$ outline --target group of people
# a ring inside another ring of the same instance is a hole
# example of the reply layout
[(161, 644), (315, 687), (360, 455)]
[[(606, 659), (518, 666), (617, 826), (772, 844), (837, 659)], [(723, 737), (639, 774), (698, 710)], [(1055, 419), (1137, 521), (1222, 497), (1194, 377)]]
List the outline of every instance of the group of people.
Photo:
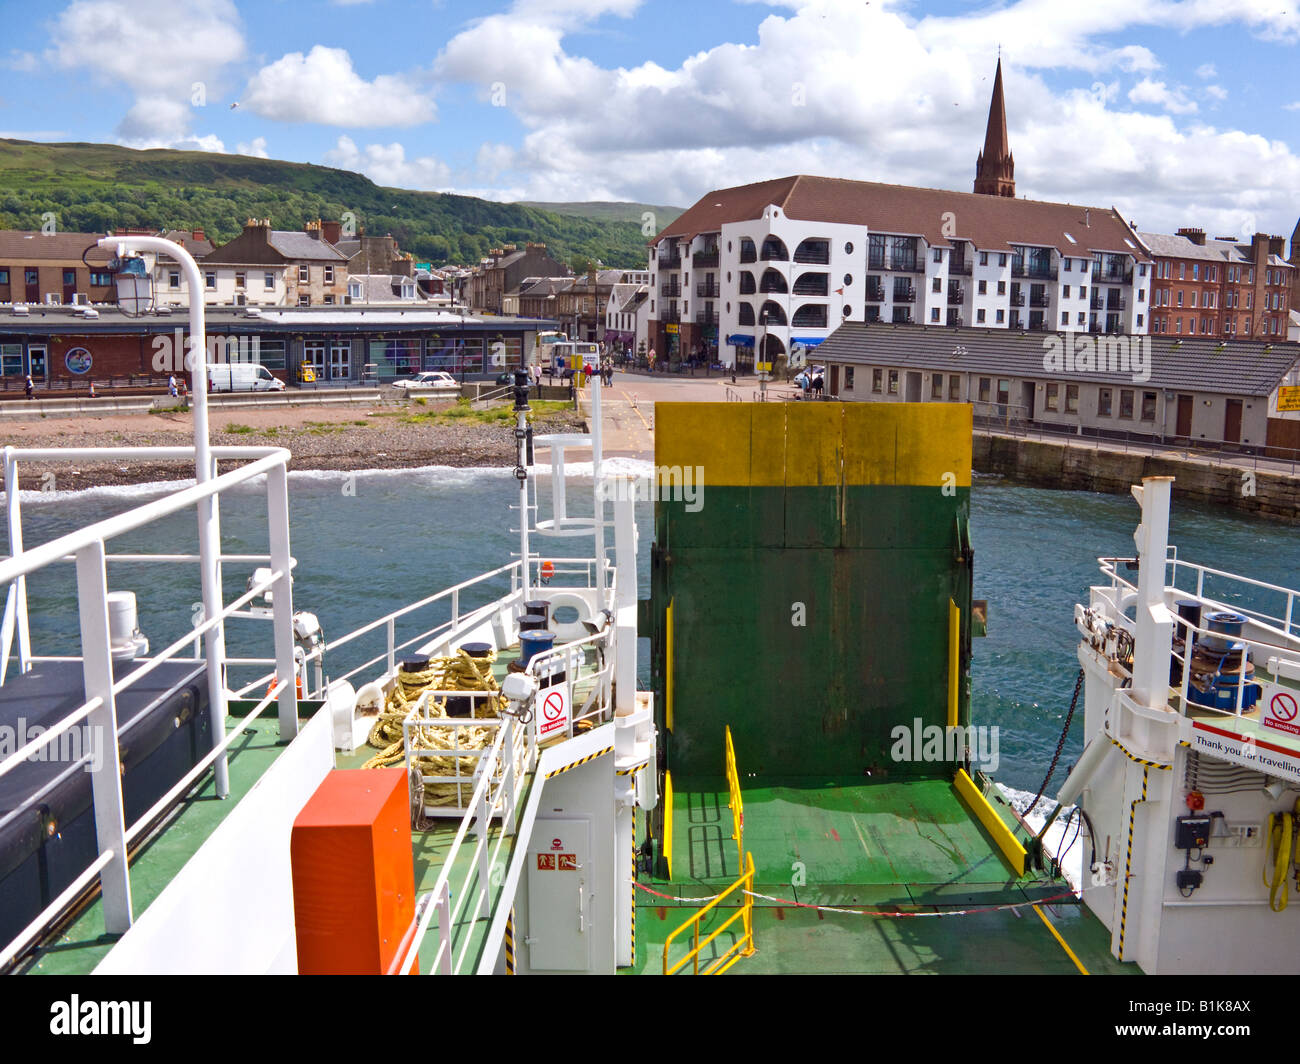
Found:
[[(35, 396), (35, 388), (34, 381), (31, 375), (27, 374), (25, 377), (24, 386), (25, 397), (29, 400), (34, 400)], [(88, 382), (89, 391), (87, 396), (92, 399), (98, 398), (93, 379)]]

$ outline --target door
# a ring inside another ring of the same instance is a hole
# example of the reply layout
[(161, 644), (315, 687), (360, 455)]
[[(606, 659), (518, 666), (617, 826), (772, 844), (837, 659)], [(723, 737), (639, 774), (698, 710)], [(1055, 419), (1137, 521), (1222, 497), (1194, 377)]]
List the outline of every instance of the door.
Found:
[(75, 269), (64, 269), (62, 272), (62, 302), (66, 305), (70, 305), (74, 303), (77, 289)]
[(304, 361), (310, 363), (314, 371), (316, 381), (326, 380), (326, 345), (322, 343), (307, 343), (304, 348)]
[(922, 381), (920, 372), (907, 371), (906, 378), (905, 398), (908, 403), (921, 402), (921, 387)]
[(1176, 435), (1182, 438), (1190, 438), (1191, 434), (1194, 396), (1179, 394), (1177, 398)]
[(47, 375), (47, 349), (43, 346), (30, 345), (28, 349), (28, 361), (29, 367), (28, 371), (35, 381), (45, 380)]
[(1022, 413), (1026, 420), (1033, 421), (1034, 415), (1035, 395), (1036, 391), (1034, 382), (1030, 381), (1022, 381)]
[(350, 378), (350, 345), (346, 343), (335, 343), (330, 345), (329, 358), (329, 380), (345, 380)]
[(1236, 443), (1240, 442), (1241, 432), (1242, 406), (1242, 400), (1228, 399), (1225, 417), (1224, 442)]
[(588, 971), (591, 965), (592, 912), (590, 846), (590, 823), (586, 820), (542, 819), (538, 818), (529, 845), (528, 868), (528, 925), (526, 942), (529, 948), (529, 966), (534, 970), (559, 971)]
[(829, 387), (830, 395), (835, 396), (839, 396), (839, 378), (840, 368), (837, 364), (830, 367), (830, 383)]
[(24, 268), (25, 298), (28, 303), (41, 303), (41, 297), (39, 289), (39, 269), (31, 267)]

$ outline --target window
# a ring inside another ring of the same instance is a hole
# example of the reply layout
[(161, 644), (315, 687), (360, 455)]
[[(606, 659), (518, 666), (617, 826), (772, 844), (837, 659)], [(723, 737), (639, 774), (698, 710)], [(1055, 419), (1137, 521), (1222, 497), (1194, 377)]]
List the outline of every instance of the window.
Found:
[(205, 279), (205, 288), (208, 290), (215, 290), (217, 286), (217, 276), (215, 271), (206, 271), (204, 275)]
[(986, 252), (980, 252), (980, 266), (987, 266), (989, 262), (989, 254)]
[(846, 255), (851, 255), (854, 250), (854, 246), (851, 242), (847, 242), (844, 246), (844, 250)]
[(976, 313), (976, 319), (977, 323), (986, 323), (986, 312), (984, 308), (979, 308)]
[(948, 398), (954, 401), (960, 400), (961, 384), (961, 377), (958, 375), (949, 375)]
[(310, 296), (306, 294), (301, 294), (298, 298), (298, 306), (310, 306)]
[(1079, 385), (1075, 384), (1067, 384), (1065, 398), (1065, 412), (1070, 413), (1074, 413), (1078, 411)]
[[(1247, 292), (1246, 295), (1246, 308), (1251, 310), (1253, 299), (1253, 293)], [(1181, 300), (1179, 305), (1181, 306)]]
[(1175, 319), (1175, 331), (1178, 335), (1182, 333), (1182, 320), (1182, 318)]
[(930, 321), (937, 324), (939, 321), (939, 307), (932, 307), (930, 311)]
[(885, 267), (885, 237), (881, 234), (870, 234), (869, 238), (868, 257), (868, 268), (875, 269)]
[(1059, 384), (1052, 382), (1045, 384), (1045, 410), (1054, 412), (1058, 410), (1058, 404)]
[(348, 295), (353, 301), (362, 299), (362, 284), (359, 282), (350, 282), (348, 285)]
[(1061, 326), (1068, 326), (1069, 322), (1069, 312), (1062, 312), (1061, 317)]
[(899, 371), (892, 369), (888, 371), (888, 393), (892, 395), (898, 394)]
[(1199, 280), (1199, 264), (1193, 264), (1192, 269), (1192, 280)]
[(1082, 328), (1085, 324), (1085, 312), (1077, 312), (1077, 325)]
[(943, 254), (942, 249), (936, 247), (933, 251), (933, 263), (942, 263), (943, 259)]
[(1087, 286), (1079, 286), (1079, 299), (1086, 299), (1088, 295), (1088, 290)]
[(978, 294), (983, 295), (987, 294), (987, 280), (980, 280), (978, 283)]
[(1184, 304), (1184, 294), (1183, 290), (1178, 290), (1177, 295), (1176, 305), (1181, 308)]
[(883, 371), (879, 368), (873, 368), (872, 373), (872, 393), (882, 393), (883, 387)]
[(1098, 415), (1107, 417), (1111, 416), (1112, 408), (1112, 389), (1107, 387), (1101, 387), (1098, 393)]
[(845, 390), (854, 390), (855, 367), (850, 366), (845, 368), (844, 374)]
[(984, 402), (988, 402), (990, 397), (991, 379), (982, 377), (979, 380), (978, 393), (979, 401)]
[(1179, 262), (1179, 273), (1178, 280), (1185, 280), (1186, 264)]
[(325, 294), (323, 301), (325, 305), (334, 305), (335, 299), (334, 294)]
[(239, 289), (244, 289), (246, 286), (246, 274), (242, 272), (237, 272), (235, 275), (235, 287)]
[(1005, 310), (1000, 308), (996, 310), (996, 317), (995, 319), (998, 324), (1003, 324), (1005, 321)]
[(1003, 254), (999, 254), (999, 259), (998, 263), (999, 267), (1005, 267), (1007, 264), (1007, 256), (1004, 252)]
[(1146, 295), (1145, 290), (1139, 289), (1137, 298), (1139, 302), (1145, 301)]
[(1063, 285), (1063, 298), (1070, 298), (1071, 294), (1071, 285)]
[(168, 276), (168, 287), (172, 290), (178, 290), (180, 287), (180, 274), (179, 270), (170, 270)]
[(1143, 325), (1144, 321), (1144, 315), (1139, 313), (1136, 317), (1136, 327), (1140, 329)]
[(326, 284), (332, 284), (334, 281), (334, 268), (331, 264), (324, 267), (324, 280)]
[(932, 292), (937, 293), (941, 292), (941, 278), (937, 276), (932, 278)]
[(1134, 410), (1134, 391), (1121, 388), (1120, 395), (1120, 402), (1119, 417), (1122, 419), (1132, 419)]
[(1156, 417), (1157, 393), (1153, 391), (1144, 391), (1142, 394), (1141, 409), (1141, 421), (1147, 421), (1154, 422)]
[(933, 374), (931, 378), (931, 399), (943, 399), (944, 374)]
[[(1068, 257), (1063, 260), (1063, 272), (1071, 272), (1072, 268), (1072, 260)], [(1066, 293), (1068, 296), (1068, 288)]]
[(9, 273), (8, 269), (0, 268), (0, 284), (8, 285), (9, 281)]
[(265, 272), (263, 283), (265, 289), (274, 289), (276, 286), (276, 278), (274, 273), (270, 272)]
[(22, 344), (0, 344), (0, 376), (23, 376), (22, 355)]
[[(104, 271), (91, 271), (89, 275), (89, 282), (91, 286), (95, 286), (104, 287), (113, 285), (114, 281), (112, 273)], [(0, 283), (7, 283), (8, 278), (7, 271), (0, 271), (4, 276), (0, 278)]]
[(999, 280), (997, 283), (997, 294), (1000, 296), (1006, 295), (1007, 291), (1007, 285), (1005, 281)]
[(298, 279), (299, 283), (309, 283), (309, 267), (306, 265), (300, 265), (298, 268)]

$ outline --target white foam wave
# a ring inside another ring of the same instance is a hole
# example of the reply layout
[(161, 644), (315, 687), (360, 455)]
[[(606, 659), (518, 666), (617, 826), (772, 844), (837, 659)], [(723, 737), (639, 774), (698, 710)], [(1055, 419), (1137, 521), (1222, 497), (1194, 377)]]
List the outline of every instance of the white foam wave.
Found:
[[(1082, 889), (1082, 868), (1086, 844), (1081, 831), (1076, 834), (1079, 824), (1079, 817), (1068, 818), (1074, 806), (1064, 808), (1044, 836), (1044, 851), (1055, 857), (1065, 843), (1067, 848), (1059, 858), (1066, 881), (1076, 890)], [(998, 783), (998, 787), (1008, 802), (1020, 814), (1035, 832), (1040, 831), (1047, 819), (1057, 807), (1058, 803), (1044, 795), (1029, 814), (1024, 815), (1034, 798), (1033, 793), (1020, 790)]]

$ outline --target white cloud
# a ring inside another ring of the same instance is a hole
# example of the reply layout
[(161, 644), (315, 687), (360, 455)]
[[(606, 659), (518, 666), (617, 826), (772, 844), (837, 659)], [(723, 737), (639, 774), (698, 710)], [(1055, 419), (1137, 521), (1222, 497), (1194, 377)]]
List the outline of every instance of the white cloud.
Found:
[[(1195, 224), (1235, 231), (1247, 209), (1277, 226), (1293, 210), (1291, 189), (1300, 183), (1300, 159), (1284, 144), (1247, 132), (1195, 123), (1196, 100), (1187, 88), (1149, 76), (1162, 65), (1151, 49), (1123, 43), (1126, 29), (1238, 25), (1260, 35), (1283, 37), (1296, 31), (1292, 18), (1260, 3), (1103, 0), (1087, 5), (1065, 5), (1056, 0), (1019, 0), (954, 18), (914, 17), (915, 8), (897, 0), (848, 5), (829, 0), (792, 0), (789, 10), (760, 11), (753, 44), (722, 44), (690, 56), (675, 67), (652, 63), (608, 69), (573, 49), (568, 35), (624, 8), (592, 0), (597, 13), (582, 21), (581, 4), (541, 13), (542, 0), (528, 0), (504, 14), (480, 19), (448, 42), (433, 64), (439, 79), (478, 85), (486, 102), (496, 81), (506, 88), (505, 104), (528, 132), (517, 147), (484, 144), (457, 190), (530, 199), (631, 199), (689, 205), (707, 190), (799, 172), (968, 190), (985, 123), (997, 46), (1002, 41), (1010, 127), (1020, 193), (1036, 198), (1118, 207), (1150, 229)], [(1117, 81), (1126, 72), (1141, 79), (1126, 100)], [(1219, 100), (1222, 86), (1207, 86), (1204, 95)]]
[(1289, 104), (1284, 105), (1284, 109), (1289, 110), (1300, 110), (1300, 101), (1296, 101)]
[(1215, 64), (1207, 62), (1198, 67), (1196, 71), (1197, 76), (1205, 80), (1209, 80), (1217, 77), (1217, 70)]
[(1197, 104), (1188, 98), (1181, 88), (1171, 89), (1163, 82), (1145, 78), (1128, 92), (1128, 99), (1135, 104), (1150, 104), (1161, 107), (1170, 113), (1179, 114), (1194, 113), (1197, 109)]
[(387, 145), (371, 144), (359, 149), (352, 139), (345, 135), (339, 137), (335, 148), (324, 154), (323, 161), (330, 166), (362, 173), (379, 185), (424, 190), (446, 189), (450, 182), (450, 170), (445, 164), (431, 156), (408, 160), (403, 145), (395, 142)]
[(30, 73), (40, 70), (41, 65), (39, 59), (34, 53), (15, 50), (11, 50), (8, 57), (0, 63), (2, 67), (19, 72)]
[(200, 147), (204, 150), (221, 150), (218, 138), (191, 134), (195, 100), (216, 96), (223, 69), (245, 57), (245, 45), (238, 12), (231, 0), (186, 0), (184, 18), (178, 18), (174, 0), (75, 0), (56, 17), (45, 61), (56, 68), (91, 74), (105, 84), (127, 87), (136, 98), (117, 130), (120, 140), (133, 146)]
[(269, 158), (267, 147), (267, 142), (265, 137), (256, 137), (251, 142), (245, 143), (239, 143), (236, 150), (238, 154), (264, 159)]
[(1227, 99), (1229, 94), (1227, 90), (1219, 85), (1216, 84), (1205, 86), (1205, 93), (1216, 100), (1221, 101)]
[(307, 54), (292, 52), (255, 73), (241, 97), (241, 106), (264, 117), (287, 122), (308, 122), (354, 128), (414, 125), (432, 120), (436, 110), (428, 93), (404, 76), (381, 75), (369, 82), (357, 75), (347, 50), (316, 45)]

